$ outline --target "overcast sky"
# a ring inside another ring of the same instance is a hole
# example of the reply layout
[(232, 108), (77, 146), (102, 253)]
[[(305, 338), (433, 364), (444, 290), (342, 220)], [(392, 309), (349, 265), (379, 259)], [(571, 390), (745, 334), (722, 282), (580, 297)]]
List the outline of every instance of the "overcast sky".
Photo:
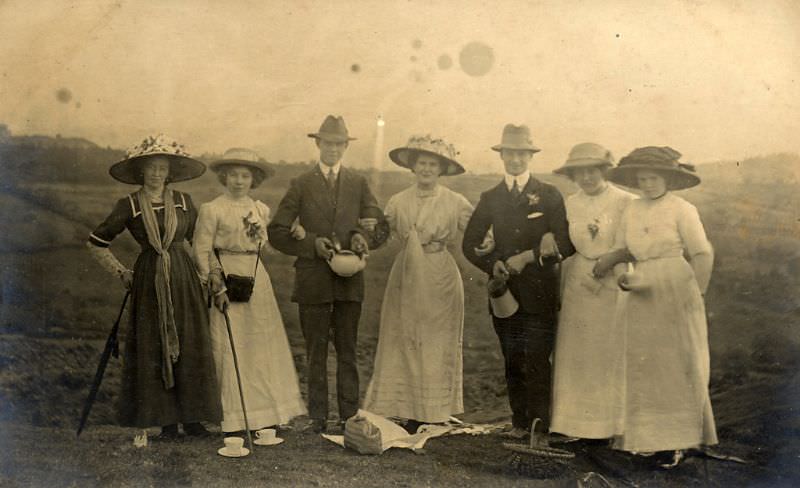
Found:
[(687, 161), (734, 159), (780, 151), (800, 151), (800, 2), (790, 0), (646, 1), (360, 1), (87, 1), (61, 2), (0, 0), (0, 120), (14, 132), (86, 137), (102, 145), (125, 148), (149, 133), (164, 132), (184, 142), (191, 153), (220, 152), (231, 146), (253, 146), (270, 160), (314, 159), (316, 150), (305, 134), (316, 130), (326, 113), (342, 114), (355, 138), (346, 157), (353, 166), (373, 165), (378, 115), (386, 120), (383, 155), (415, 133), (431, 133), (452, 142), (460, 150), (462, 163), (472, 172), (500, 171), (502, 162), (488, 147), (498, 142), (505, 122), (528, 123), (542, 152), (533, 160), (542, 171), (558, 166), (575, 143), (591, 141), (605, 145), (618, 157), (642, 145), (670, 145), (683, 153)]

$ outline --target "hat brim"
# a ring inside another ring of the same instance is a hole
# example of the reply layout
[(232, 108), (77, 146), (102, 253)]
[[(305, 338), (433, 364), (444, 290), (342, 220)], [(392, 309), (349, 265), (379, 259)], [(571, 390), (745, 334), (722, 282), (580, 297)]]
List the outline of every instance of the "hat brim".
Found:
[(699, 185), (701, 180), (697, 175), (681, 168), (662, 168), (651, 165), (643, 164), (628, 164), (611, 169), (608, 175), (608, 180), (615, 183), (631, 188), (638, 188), (637, 173), (640, 170), (647, 170), (668, 175), (667, 182), (667, 190), (681, 190), (690, 188)]
[(432, 151), (417, 148), (402, 147), (391, 150), (389, 154), (390, 159), (396, 164), (407, 169), (413, 170), (413, 166), (409, 165), (409, 155), (414, 152), (433, 156), (437, 158), (446, 165), (440, 176), (453, 176), (465, 173), (465, 168), (455, 160), (446, 157)]
[(206, 165), (199, 161), (190, 157), (166, 153), (154, 153), (125, 159), (114, 164), (109, 169), (110, 176), (118, 181), (128, 184), (143, 184), (143, 177), (141, 169), (142, 164), (147, 160), (154, 157), (166, 157), (170, 163), (169, 175), (168, 178), (169, 182), (178, 182), (191, 180), (202, 176), (206, 170)]
[(238, 166), (242, 166), (250, 168), (252, 170), (260, 171), (262, 173), (263, 179), (267, 179), (271, 177), (275, 174), (275, 169), (265, 162), (258, 162), (236, 159), (223, 159), (212, 162), (209, 166), (210, 169), (215, 172), (219, 172), (227, 167)]
[(329, 141), (334, 142), (347, 142), (358, 139), (353, 137), (337, 134), (336, 134), (317, 132), (319, 133), (310, 133), (306, 135), (311, 138)]
[(501, 144), (497, 144), (499, 145), (492, 146), (491, 149), (499, 153), (502, 149), (519, 150), (526, 150), (531, 151), (534, 153), (539, 152), (542, 150), (536, 146), (530, 145), (517, 145)]
[(598, 167), (601, 168), (603, 167), (612, 168), (614, 164), (606, 160), (591, 158), (580, 158), (582, 159), (569, 160), (561, 167), (553, 170), (553, 173), (565, 176), (570, 176), (570, 172), (575, 169), (580, 168)]

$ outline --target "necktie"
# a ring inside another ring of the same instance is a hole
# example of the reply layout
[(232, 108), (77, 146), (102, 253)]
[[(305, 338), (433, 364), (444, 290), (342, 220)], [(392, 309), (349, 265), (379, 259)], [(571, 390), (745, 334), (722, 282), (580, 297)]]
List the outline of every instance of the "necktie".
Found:
[(521, 192), (516, 179), (515, 177), (514, 182), (511, 191), (511, 195), (514, 202), (518, 201), (521, 194)]
[(325, 178), (326, 182), (329, 192), (329, 194), (335, 205), (336, 199), (336, 176), (334, 173), (333, 169), (329, 169), (329, 170)]

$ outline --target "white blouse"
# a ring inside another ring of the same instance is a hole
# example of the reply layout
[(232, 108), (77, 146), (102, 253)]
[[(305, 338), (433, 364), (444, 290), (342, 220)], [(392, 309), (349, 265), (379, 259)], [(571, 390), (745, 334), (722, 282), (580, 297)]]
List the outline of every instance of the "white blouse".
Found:
[(588, 259), (596, 259), (612, 250), (615, 240), (616, 234), (622, 215), (630, 202), (638, 197), (634, 194), (608, 184), (606, 189), (598, 195), (589, 195), (581, 190), (567, 198), (565, 205), (566, 207), (570, 238), (578, 253)]
[(219, 267), (216, 256), (212, 250), (217, 249), (234, 252), (252, 252), (257, 250), (260, 243), (263, 248), (267, 243), (266, 227), (269, 221), (270, 213), (269, 207), (260, 201), (247, 197), (235, 200), (226, 193), (211, 201), (201, 205), (195, 231), (193, 244), (195, 257), (200, 275), (203, 280), (207, 278), (209, 271)]

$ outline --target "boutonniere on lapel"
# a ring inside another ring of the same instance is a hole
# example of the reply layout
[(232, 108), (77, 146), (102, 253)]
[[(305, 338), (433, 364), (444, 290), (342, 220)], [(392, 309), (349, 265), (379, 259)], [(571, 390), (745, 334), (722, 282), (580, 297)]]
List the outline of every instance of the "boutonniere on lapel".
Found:
[(528, 219), (535, 219), (544, 215), (541, 211), (537, 211), (540, 201), (540, 197), (538, 193), (532, 192), (534, 193), (526, 193), (525, 195), (527, 199), (530, 212), (527, 216)]
[(251, 210), (243, 219), (244, 226), (246, 235), (253, 241), (266, 241), (266, 231), (263, 225), (259, 221), (258, 219)]

